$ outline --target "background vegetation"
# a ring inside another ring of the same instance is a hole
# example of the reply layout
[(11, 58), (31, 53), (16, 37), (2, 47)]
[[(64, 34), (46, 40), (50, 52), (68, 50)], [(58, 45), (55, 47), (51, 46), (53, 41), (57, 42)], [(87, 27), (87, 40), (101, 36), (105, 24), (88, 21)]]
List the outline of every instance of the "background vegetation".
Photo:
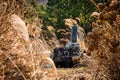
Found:
[[(98, 0), (94, 2), (93, 0), (49, 0), (47, 4), (48, 5), (43, 6), (39, 4), (38, 4), (33, 0), (32, 1), (30, 0), (29, 3), (29, 5), (31, 5), (27, 12), (25, 13), (25, 17), (30, 17), (31, 19), (31, 23), (33, 20), (33, 18), (37, 16), (38, 17), (42, 19), (43, 21), (43, 29), (45, 29), (46, 30), (49, 25), (53, 26), (57, 32), (58, 29), (66, 28), (64, 24), (64, 21), (63, 20), (67, 18), (71, 18), (74, 19), (78, 18), (79, 20), (78, 24), (84, 28), (86, 33), (90, 31), (91, 31), (92, 27), (91, 26), (92, 21), (96, 20), (92, 18), (90, 18), (90, 14), (94, 11), (98, 11), (96, 4), (99, 2), (103, 2), (105, 3), (108, 1), (102, 0)], [(56, 33), (58, 38), (60, 38), (60, 35)]]

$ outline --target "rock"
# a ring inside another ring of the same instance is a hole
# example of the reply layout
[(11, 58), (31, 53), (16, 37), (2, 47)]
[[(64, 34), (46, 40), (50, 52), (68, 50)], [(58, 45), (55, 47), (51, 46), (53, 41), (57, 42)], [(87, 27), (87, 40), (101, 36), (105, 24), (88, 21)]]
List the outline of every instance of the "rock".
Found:
[(38, 2), (42, 5), (45, 6), (48, 2), (48, 0), (35, 0)]
[(80, 45), (81, 48), (85, 50), (87, 50), (87, 48), (85, 44), (85, 39), (86, 35), (84, 29), (78, 25), (76, 20), (70, 19), (64, 19), (65, 25), (70, 28), (75, 25), (78, 26), (78, 39), (77, 40)]

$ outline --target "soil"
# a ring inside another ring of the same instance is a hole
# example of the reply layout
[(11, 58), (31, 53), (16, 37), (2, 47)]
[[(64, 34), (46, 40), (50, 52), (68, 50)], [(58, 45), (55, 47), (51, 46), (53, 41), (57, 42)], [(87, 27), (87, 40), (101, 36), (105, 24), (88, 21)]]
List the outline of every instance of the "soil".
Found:
[(88, 80), (86, 79), (91, 80), (85, 77), (87, 76), (90, 77), (88, 74), (87, 72), (86, 74), (86, 68), (84, 67), (80, 67), (82, 68), (58, 68), (58, 70), (59, 80)]

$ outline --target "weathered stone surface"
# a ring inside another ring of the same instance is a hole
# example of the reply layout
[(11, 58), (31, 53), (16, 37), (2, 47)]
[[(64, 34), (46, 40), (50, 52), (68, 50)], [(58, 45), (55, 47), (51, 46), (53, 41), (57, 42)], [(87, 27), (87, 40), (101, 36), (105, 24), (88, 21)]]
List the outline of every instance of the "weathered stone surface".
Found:
[(42, 5), (45, 6), (48, 2), (48, 0), (35, 0), (38, 2)]
[(70, 28), (75, 25), (78, 26), (78, 39), (77, 40), (80, 45), (82, 49), (87, 50), (87, 48), (85, 44), (85, 39), (86, 35), (84, 29), (78, 25), (76, 20), (70, 19), (64, 19), (65, 25), (69, 27)]

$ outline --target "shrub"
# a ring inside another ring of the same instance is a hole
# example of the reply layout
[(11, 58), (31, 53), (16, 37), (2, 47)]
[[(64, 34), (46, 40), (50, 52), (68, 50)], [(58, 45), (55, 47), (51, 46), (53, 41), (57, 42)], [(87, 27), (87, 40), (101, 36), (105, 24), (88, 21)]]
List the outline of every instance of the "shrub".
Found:
[(100, 6), (98, 3), (98, 7), (100, 11), (100, 15), (98, 21), (92, 23), (92, 28), (93, 26), (92, 32), (88, 33), (87, 40), (89, 50), (95, 62), (93, 68), (97, 69), (96, 70), (96, 75), (97, 79), (95, 80), (98, 80), (98, 78), (104, 80), (119, 80), (120, 78), (120, 59), (119, 61), (120, 57), (120, 13), (119, 15), (120, 11), (120, 1), (118, 0), (111, 0), (110, 2), (105, 5), (106, 4), (99, 3), (105, 6), (102, 10)]

